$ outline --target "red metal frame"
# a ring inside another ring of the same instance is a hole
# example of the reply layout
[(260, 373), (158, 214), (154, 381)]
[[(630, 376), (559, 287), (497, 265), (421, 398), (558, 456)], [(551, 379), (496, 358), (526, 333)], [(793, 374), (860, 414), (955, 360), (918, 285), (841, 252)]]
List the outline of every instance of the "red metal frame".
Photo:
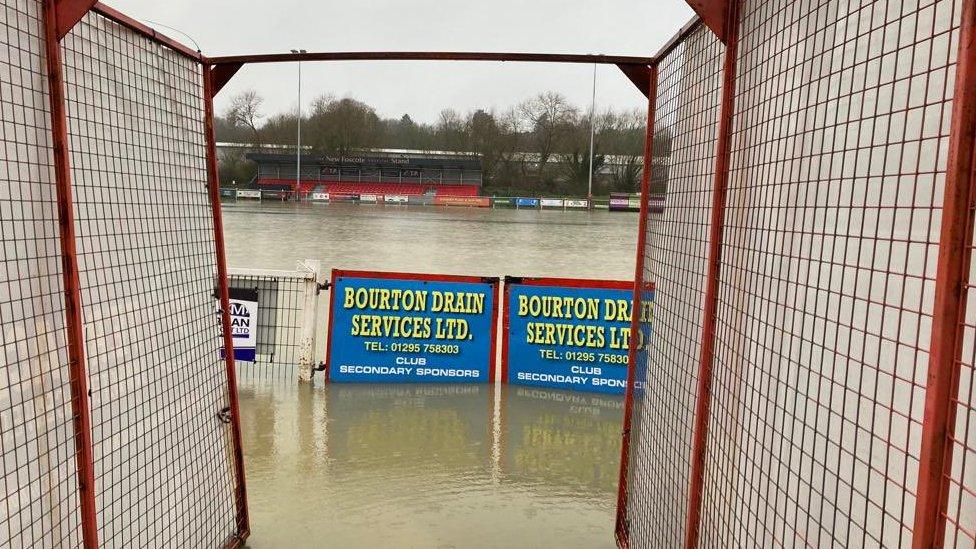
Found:
[(629, 289), (633, 287), (633, 282), (622, 281), (549, 277), (517, 277), (517, 282), (511, 277), (506, 277), (506, 281), (503, 296), (504, 303), (502, 317), (502, 349), (501, 372), (501, 384), (508, 384), (509, 370), (509, 340), (508, 335), (510, 324), (510, 309), (509, 305), (510, 289), (513, 285), (562, 287), (568, 288), (611, 289)]
[(43, 0), (43, 17), (51, 118), (51, 131), (57, 202), (60, 250), (61, 254), (67, 346), (74, 432), (81, 528), (84, 547), (93, 549), (98, 547), (97, 510), (95, 499), (95, 483), (92, 429), (83, 327), (81, 295), (76, 242), (64, 77), (58, 32), (58, 13), (59, 3), (55, 0)]
[(504, 385), (508, 385), (509, 371), (509, 339), (508, 335), (510, 327), (510, 320), (508, 312), (508, 306), (510, 295), (510, 289), (511, 285), (507, 280), (504, 286), (503, 297), (502, 332), (502, 347), (500, 383)]
[(730, 0), (727, 21), (727, 37), (723, 68), (723, 80), (717, 139), (712, 211), (710, 225), (708, 266), (703, 308), (701, 356), (700, 361), (691, 456), (690, 485), (689, 489), (685, 545), (686, 549), (695, 549), (698, 545), (704, 482), (704, 470), (711, 399), (712, 369), (714, 364), (719, 281), (730, 159), (738, 33), (738, 16), (740, 0)]
[(659, 61), (665, 57), (687, 38), (691, 34), (703, 24), (701, 18), (696, 15), (687, 23), (670, 39), (666, 43), (655, 55), (655, 67)]
[(320, 52), (240, 55), (232, 56), (219, 56), (206, 59), (220, 72), (215, 78), (215, 93), (219, 91), (242, 66), (246, 64), (309, 61), (392, 61), (403, 60), (426, 61), (477, 61), (573, 63), (616, 65), (635, 85), (642, 93), (647, 94), (646, 76), (656, 59), (646, 57), (568, 54), (502, 53), (494, 52), (405, 52)]
[(360, 61), (377, 60), (384, 61), (407, 60), (432, 61), (476, 61), (569, 63), (623, 65), (649, 65), (654, 63), (655, 59), (647, 57), (576, 54), (549, 54), (502, 52), (427, 52), (421, 51), (373, 52), (324, 52), (257, 54), (210, 57), (209, 62), (215, 65), (234, 63), (249, 64), (306, 61)]
[(200, 52), (192, 49), (111, 7), (95, 0), (56, 0), (57, 39), (59, 40), (68, 34), (71, 30), (89, 11), (93, 11), (151, 40), (199, 62), (204, 62), (205, 58)]
[(217, 65), (212, 68), (213, 94), (216, 95), (243, 66), (243, 63), (224, 63), (226, 64)]
[(239, 545), (250, 535), (240, 418), (236, 375), (230, 319), (229, 293), (219, 188), (218, 164), (214, 126), (214, 115), (211, 73), (207, 65), (202, 65), (202, 70), (205, 112), (205, 133), (207, 156), (208, 189), (213, 216), (213, 224), (216, 258), (218, 293), (220, 303), (225, 367), (228, 386), (228, 399), (231, 412), (231, 418), (234, 466), (236, 479), (235, 493), (236, 515), (238, 530), (236, 539), (229, 540), (227, 546)]
[(737, 2), (737, 0), (686, 0), (686, 2), (700, 17), (703, 22), (723, 43), (728, 44), (731, 39), (733, 30), (729, 26), (728, 21), (732, 19), (731, 14), (732, 4)]
[(942, 214), (924, 412), (915, 507), (913, 548), (943, 547), (946, 528), (946, 512), (948, 493), (948, 479), (952, 464), (952, 440), (955, 423), (959, 385), (963, 322), (966, 312), (966, 287), (970, 271), (973, 224), (973, 187), (976, 183), (976, 0), (964, 0), (962, 8), (959, 46)]
[(92, 8), (97, 3), (96, 0), (57, 0), (53, 3), (56, 7), (55, 11), (56, 31), (57, 40), (60, 41)]
[(638, 239), (636, 255), (632, 316), (631, 323), (631, 339), (628, 354), (627, 385), (625, 391), (624, 413), (622, 433), (621, 455), (619, 468), (618, 495), (616, 515), (615, 534), (619, 547), (629, 548), (629, 531), (626, 520), (627, 514), (627, 479), (629, 467), (630, 434), (632, 425), (635, 374), (636, 370), (638, 335), (640, 328), (640, 314), (643, 292), (646, 291), (644, 277), (647, 224), (649, 212), (649, 192), (652, 173), (654, 127), (656, 112), (658, 69), (654, 64), (649, 75), (649, 100), (644, 151), (644, 168), (641, 184), (641, 197)]
[[(499, 309), (499, 279), (492, 277), (483, 277), (468, 275), (458, 275), (371, 271), (333, 269), (331, 273), (330, 288), (334, 289), (337, 278), (341, 277), (352, 278), (367, 278), (387, 280), (407, 280), (441, 282), (457, 282), (466, 283), (489, 284), (493, 286), (493, 299), (488, 373), (489, 371), (488, 384), (494, 383), (497, 364), (497, 324)], [(329, 370), (331, 362), (332, 342), (331, 336), (334, 324), (335, 292), (331, 291), (330, 296), (328, 327), (328, 342), (326, 354), (325, 381), (329, 382)]]
[(206, 59), (201, 52), (195, 50), (171, 38), (109, 6), (97, 1), (91, 9), (95, 12), (157, 43), (194, 60), (205, 63)]

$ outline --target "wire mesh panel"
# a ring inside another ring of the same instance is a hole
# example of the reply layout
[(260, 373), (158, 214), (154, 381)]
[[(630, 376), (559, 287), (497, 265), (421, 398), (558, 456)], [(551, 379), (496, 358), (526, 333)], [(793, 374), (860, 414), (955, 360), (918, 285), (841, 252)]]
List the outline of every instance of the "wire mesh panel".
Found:
[(651, 213), (648, 222), (645, 281), (655, 284), (652, 331), (646, 353), (638, 354), (628, 485), (627, 517), (631, 547), (671, 547), (683, 544), (692, 428), (701, 340), (701, 308), (705, 279), (710, 215), (723, 45), (702, 25), (660, 61), (654, 127), (652, 188), (666, 188), (664, 213)]
[(0, 3), (0, 216), (0, 481), (0, 547), (58, 546), (75, 547), (81, 544), (75, 457), (58, 230), (40, 2), (4, 0)]
[(971, 197), (968, 207), (970, 243), (969, 247), (970, 261), (968, 267), (965, 291), (966, 300), (964, 312), (961, 318), (962, 348), (959, 370), (958, 391), (950, 402), (950, 417), (955, 417), (955, 423), (948, 425), (952, 432), (947, 441), (952, 459), (943, 481), (947, 489), (945, 518), (946, 524), (944, 547), (952, 548), (976, 547), (976, 256), (973, 244), (976, 240), (976, 208)]
[[(970, 265), (969, 283), (966, 289), (968, 300), (963, 321), (963, 345), (958, 393), (953, 405), (956, 409), (954, 433), (948, 442), (952, 447), (952, 462), (946, 479), (948, 491), (947, 498), (945, 548), (976, 547), (976, 284), (976, 261)], [(976, 215), (971, 209), (971, 216)]]
[(707, 446), (701, 539), (704, 546), (907, 546), (911, 541), (940, 218), (952, 89), (957, 1), (855, 3), (769, 0), (743, 2), (736, 76), (731, 166), (721, 266), (714, 373)]
[(200, 64), (98, 14), (90, 13), (62, 40), (75, 200), (85, 336), (90, 380), (99, 536), (105, 546), (219, 546), (236, 534), (230, 427), (219, 419), (229, 400), (212, 277), (216, 267), (213, 220), (207, 190), (202, 73)]

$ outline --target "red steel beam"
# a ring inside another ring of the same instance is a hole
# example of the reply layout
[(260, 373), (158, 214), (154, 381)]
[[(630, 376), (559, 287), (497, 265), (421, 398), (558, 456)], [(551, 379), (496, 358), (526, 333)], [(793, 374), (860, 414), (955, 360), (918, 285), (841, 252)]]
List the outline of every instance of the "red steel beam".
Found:
[(711, 398), (712, 372), (715, 356), (715, 346), (719, 285), (727, 192), (731, 154), (732, 119), (734, 112), (734, 100), (738, 29), (738, 11), (740, 0), (731, 0), (726, 33), (729, 38), (725, 48), (722, 91), (718, 128), (713, 196), (709, 243), (709, 257), (703, 308), (702, 339), (691, 457), (690, 482), (685, 545), (686, 549), (694, 549), (698, 546), (704, 483), (704, 473)]
[(174, 51), (198, 61), (204, 61), (202, 54), (109, 6), (95, 0), (57, 0), (57, 36), (59, 40), (66, 36), (77, 23), (90, 11), (94, 11), (100, 15)]
[(943, 547), (946, 528), (946, 513), (952, 454), (963, 336), (962, 327), (966, 306), (966, 287), (969, 280), (973, 226), (973, 188), (976, 183), (976, 0), (965, 0), (962, 5), (957, 64), (942, 214), (928, 367), (915, 509), (913, 547), (917, 549)]
[(238, 541), (242, 541), (248, 537), (250, 532), (244, 468), (239, 406), (230, 317), (229, 295), (224, 237), (222, 226), (222, 216), (219, 192), (218, 159), (217, 159), (212, 86), (212, 71), (208, 65), (202, 65), (205, 110), (204, 115), (209, 199), (211, 203), (215, 244), (218, 291), (220, 306), (228, 397), (231, 416), (233, 455), (236, 480), (235, 493), (236, 515), (238, 530)]
[(703, 22), (724, 44), (728, 45), (732, 35), (732, 30), (728, 24), (730, 17), (732, 6), (737, 0), (686, 0), (687, 4), (696, 12)]
[(681, 43), (693, 32), (699, 28), (703, 23), (700, 17), (696, 15), (677, 32), (672, 38), (668, 40), (662, 48), (656, 53), (655, 58), (658, 62), (672, 51)]
[(647, 57), (570, 54), (506, 53), (474, 52), (435, 52), (403, 51), (401, 52), (319, 52), (297, 53), (263, 54), (210, 57), (209, 62), (215, 65), (230, 63), (240, 63), (247, 64), (310, 61), (461, 61), (535, 62), (625, 65), (633, 64), (642, 65), (652, 65), (655, 59)]
[(205, 60), (203, 55), (199, 52), (179, 42), (132, 18), (119, 11), (100, 2), (96, 2), (91, 10), (145, 37), (189, 58), (202, 62)]
[(646, 97), (649, 67), (654, 63), (653, 58), (625, 56), (558, 54), (508, 53), (474, 52), (324, 52), (292, 53), (225, 56), (209, 58), (208, 62), (214, 64), (214, 94), (218, 93), (231, 77), (245, 64), (309, 61), (394, 61), (398, 60), (443, 61), (477, 61), (609, 64), (617, 66), (637, 87)]
[(71, 180), (69, 145), (64, 75), (58, 34), (59, 22), (57, 0), (43, 0), (43, 15), (46, 61), (51, 119), (51, 130), (63, 284), (64, 304), (75, 449), (82, 541), (84, 548), (98, 548), (97, 517), (92, 430), (83, 328), (81, 297), (76, 242), (74, 210)]
[(644, 274), (647, 225), (649, 212), (649, 202), (650, 182), (652, 175), (654, 124), (656, 116), (656, 104), (658, 72), (657, 65), (653, 65), (649, 68), (646, 94), (649, 98), (644, 153), (644, 168), (641, 181), (641, 196), (638, 241), (636, 255), (630, 345), (629, 343), (627, 382), (626, 386), (620, 462), (619, 471), (615, 534), (619, 548), (629, 548), (629, 528), (627, 520), (627, 501), (630, 441), (631, 437), (633, 406), (640, 327), (641, 302), (645, 288)]

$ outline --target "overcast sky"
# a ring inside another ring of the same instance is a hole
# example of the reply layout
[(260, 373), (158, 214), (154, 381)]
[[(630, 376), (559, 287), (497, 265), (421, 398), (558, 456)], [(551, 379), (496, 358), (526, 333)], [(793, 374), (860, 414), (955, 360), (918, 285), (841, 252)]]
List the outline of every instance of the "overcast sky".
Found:
[[(591, 53), (650, 56), (693, 16), (684, 0), (346, 0), (307, 1), (295, 0), (112, 0), (107, 3), (148, 24), (155, 22), (174, 27), (190, 35), (206, 55), (286, 52), (293, 48), (314, 51), (484, 51), (550, 53)], [(451, 107), (463, 112), (478, 108), (503, 109), (544, 90), (558, 90), (579, 106), (590, 105), (592, 65), (442, 62), (328, 62), (303, 64), (302, 104), (307, 107), (314, 95), (353, 96), (374, 106), (382, 116), (398, 117), (407, 112), (420, 121), (435, 121), (440, 110)], [(265, 114), (297, 107), (296, 64), (246, 66), (217, 97), (216, 110), (222, 113), (230, 96), (252, 88), (265, 98)], [(597, 109), (644, 107), (642, 95), (614, 66), (598, 67)], [(160, 26), (162, 32), (191, 45), (184, 36)]]

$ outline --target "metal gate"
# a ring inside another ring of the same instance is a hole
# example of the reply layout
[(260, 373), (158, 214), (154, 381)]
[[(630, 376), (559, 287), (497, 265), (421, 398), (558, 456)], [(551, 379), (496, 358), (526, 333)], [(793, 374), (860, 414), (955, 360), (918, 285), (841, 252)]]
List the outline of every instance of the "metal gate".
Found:
[(649, 163), (668, 190), (662, 215), (643, 210), (638, 276), (656, 284), (651, 343), (636, 352), (626, 421), (617, 532), (620, 546), (647, 547), (756, 545), (971, 547), (976, 543), (976, 386), (973, 379), (976, 312), (972, 306), (973, 185), (976, 181), (976, 2), (965, 0), (883, 2), (741, 1), (694, 3), (704, 19), (690, 24), (657, 57), (653, 73)]
[[(0, 12), (0, 112), (2, 151), (0, 188), (0, 476), (4, 483), (0, 546), (212, 546), (240, 544), (248, 530), (233, 364), (220, 358), (221, 322), (227, 320), (226, 287), (209, 101), (201, 56), (106, 7), (83, 2), (4, 0)], [(214, 271), (220, 275), (223, 302), (214, 301)]]

